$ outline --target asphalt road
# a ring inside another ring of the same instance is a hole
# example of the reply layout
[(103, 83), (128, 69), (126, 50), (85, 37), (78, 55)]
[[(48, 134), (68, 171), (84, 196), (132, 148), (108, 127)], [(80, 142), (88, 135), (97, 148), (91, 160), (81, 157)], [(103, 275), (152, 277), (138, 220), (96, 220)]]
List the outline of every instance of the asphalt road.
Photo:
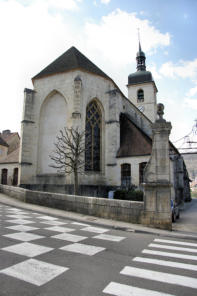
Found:
[(10, 205), (0, 204), (0, 296), (32, 296), (36, 295), (43, 296), (103, 296), (107, 295), (130, 296), (185, 295), (197, 296), (197, 240), (148, 234), (117, 230), (89, 223), (85, 223), (42, 213), (14, 207)]

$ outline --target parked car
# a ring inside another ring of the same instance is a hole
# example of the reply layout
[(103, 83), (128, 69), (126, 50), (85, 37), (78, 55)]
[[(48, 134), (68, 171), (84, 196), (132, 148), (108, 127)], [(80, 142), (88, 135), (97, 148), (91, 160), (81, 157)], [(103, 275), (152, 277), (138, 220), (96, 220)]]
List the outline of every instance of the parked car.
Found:
[(175, 203), (175, 201), (171, 200), (171, 210), (172, 222), (176, 222), (177, 221), (175, 220), (180, 218), (180, 213), (179, 208)]

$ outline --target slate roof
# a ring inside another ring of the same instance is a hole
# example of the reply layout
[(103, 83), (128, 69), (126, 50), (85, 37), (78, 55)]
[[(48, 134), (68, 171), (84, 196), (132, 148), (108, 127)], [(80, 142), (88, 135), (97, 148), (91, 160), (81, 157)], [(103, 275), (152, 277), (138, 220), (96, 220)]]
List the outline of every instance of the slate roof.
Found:
[(49, 75), (66, 72), (69, 71), (76, 69), (82, 69), (86, 71), (103, 77), (111, 80), (112, 79), (108, 76), (100, 69), (85, 56), (77, 49), (74, 47), (72, 47), (69, 49), (44, 69), (42, 71), (32, 78), (32, 80), (44, 77)]
[(147, 136), (141, 129), (136, 126), (126, 114), (121, 113), (120, 120), (120, 147), (117, 153), (117, 157), (127, 157), (145, 155), (150, 155), (152, 150), (152, 139)]

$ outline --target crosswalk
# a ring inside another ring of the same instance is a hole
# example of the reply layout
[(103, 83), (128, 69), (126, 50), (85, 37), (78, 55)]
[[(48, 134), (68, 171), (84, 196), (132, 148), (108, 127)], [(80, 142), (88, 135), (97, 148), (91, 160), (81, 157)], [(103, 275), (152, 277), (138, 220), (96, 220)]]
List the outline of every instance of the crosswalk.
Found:
[[(197, 257), (196, 255), (197, 251), (197, 243), (189, 242), (185, 242), (182, 240), (158, 239), (154, 239), (154, 241), (148, 245), (148, 247), (141, 252), (141, 256), (135, 257), (119, 273), (122, 279), (122, 283), (112, 281), (107, 285), (103, 291), (104, 294), (119, 296), (141, 296), (145, 295), (151, 296), (172, 295), (170, 296), (180, 295), (177, 291), (177, 287), (179, 288), (183, 287), (188, 289), (187, 294), (188, 295), (197, 295), (197, 263), (196, 265)], [(149, 282), (148, 286), (155, 287), (152, 289), (147, 288), (147, 282)], [(128, 285), (129, 278), (131, 285)], [(166, 293), (166, 291), (170, 292), (173, 291), (173, 293)], [(128, 284), (125, 284), (125, 279)], [(153, 286), (149, 283), (154, 283)], [(190, 292), (192, 288), (191, 294)]]

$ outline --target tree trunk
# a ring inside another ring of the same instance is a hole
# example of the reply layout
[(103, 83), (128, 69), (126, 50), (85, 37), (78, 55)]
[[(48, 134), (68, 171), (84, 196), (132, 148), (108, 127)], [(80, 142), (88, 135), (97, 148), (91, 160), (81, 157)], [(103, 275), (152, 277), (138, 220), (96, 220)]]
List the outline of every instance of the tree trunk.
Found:
[(74, 193), (75, 195), (79, 195), (78, 180), (78, 174), (77, 170), (75, 171), (74, 172)]

